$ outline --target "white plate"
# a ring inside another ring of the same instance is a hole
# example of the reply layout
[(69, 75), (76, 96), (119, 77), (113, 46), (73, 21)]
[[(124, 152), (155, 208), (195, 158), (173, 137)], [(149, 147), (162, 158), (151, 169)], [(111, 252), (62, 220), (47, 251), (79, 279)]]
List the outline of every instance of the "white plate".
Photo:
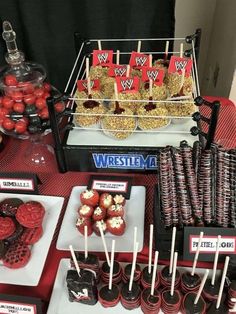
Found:
[[(116, 240), (116, 252), (129, 252), (133, 251), (133, 239), (134, 227), (138, 226), (137, 238), (137, 242), (139, 242), (139, 251), (141, 251), (143, 247), (144, 229), (145, 200), (146, 191), (144, 186), (133, 186), (131, 189), (130, 200), (127, 200), (125, 206), (125, 210), (126, 232), (121, 236), (115, 236), (109, 233), (104, 234), (109, 252), (111, 249), (112, 238)], [(80, 193), (86, 189), (86, 186), (75, 186), (72, 190), (57, 241), (57, 249), (62, 250), (69, 250), (69, 245), (73, 245), (74, 250), (84, 251), (84, 238), (82, 234), (80, 234), (76, 228), (76, 221), (78, 217), (77, 209), (80, 205)], [(88, 239), (88, 251), (104, 252), (102, 241), (100, 237), (93, 233)]]
[[(119, 302), (117, 306), (109, 308), (105, 308), (98, 302), (93, 306), (86, 305), (81, 303), (71, 302), (69, 301), (68, 296), (66, 281), (66, 276), (68, 269), (70, 269), (70, 259), (61, 259), (58, 269), (48, 309), (47, 314), (68, 314), (75, 313), (88, 314), (93, 313), (104, 314), (108, 313), (110, 314), (131, 313), (130, 311), (125, 309)], [(131, 311), (136, 314), (143, 314), (140, 307)], [(191, 268), (184, 268), (178, 267), (178, 269), (181, 273), (185, 271), (191, 271)], [(195, 270), (199, 274), (203, 274), (206, 269), (199, 269), (199, 268)], [(217, 278), (219, 275), (221, 271), (217, 270)], [(209, 278), (213, 272), (210, 269)], [(139, 264), (143, 269), (144, 264)], [(163, 267), (158, 266), (158, 269)], [(161, 310), (159, 314), (163, 313)]]
[(0, 201), (6, 198), (16, 197), (21, 199), (25, 202), (30, 200), (39, 201), (45, 208), (45, 215), (43, 221), (43, 230), (44, 230), (42, 238), (38, 242), (32, 246), (31, 257), (29, 261), (26, 266), (18, 269), (11, 269), (4, 266), (0, 264), (0, 283), (14, 284), (19, 285), (33, 286), (37, 286), (41, 276), (51, 242), (64, 201), (63, 197), (46, 196), (36, 195), (14, 194), (4, 193), (0, 193)]

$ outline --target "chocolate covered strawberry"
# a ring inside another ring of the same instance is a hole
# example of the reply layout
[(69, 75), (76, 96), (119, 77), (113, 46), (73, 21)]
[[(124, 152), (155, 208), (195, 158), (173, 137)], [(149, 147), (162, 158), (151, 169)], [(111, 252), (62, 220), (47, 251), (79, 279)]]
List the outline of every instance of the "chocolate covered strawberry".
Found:
[(115, 195), (113, 199), (115, 204), (120, 204), (124, 206), (126, 202), (126, 200), (123, 195), (119, 194), (121, 195), (116, 194), (118, 195)]
[(102, 207), (107, 208), (111, 206), (114, 202), (113, 203), (113, 198), (111, 194), (107, 193), (102, 193), (100, 197), (99, 205)]
[(80, 233), (84, 235), (85, 231), (85, 228), (83, 227), (87, 226), (88, 234), (89, 237), (93, 232), (91, 219), (89, 218), (79, 217), (81, 218), (78, 218), (76, 223), (76, 227)]
[(121, 217), (111, 217), (106, 220), (107, 228), (108, 231), (114, 235), (120, 236), (124, 234), (126, 225), (124, 219)]
[(81, 205), (78, 210), (78, 212), (80, 216), (81, 217), (88, 218), (92, 216), (94, 211), (94, 208), (92, 206), (86, 205)]
[(99, 206), (95, 208), (93, 214), (92, 219), (95, 221), (103, 220), (106, 216), (106, 208), (104, 208), (100, 206)]
[(99, 230), (99, 225), (100, 223), (104, 234), (107, 232), (107, 226), (105, 221), (103, 220), (99, 220), (101, 221), (95, 221), (93, 225), (93, 229), (95, 233), (97, 236), (101, 236), (100, 229)]
[(97, 191), (95, 190), (87, 190), (83, 191), (80, 195), (80, 200), (83, 205), (96, 206), (98, 204), (99, 200), (99, 195)]
[(118, 216), (123, 217), (124, 215), (124, 206), (120, 204), (113, 204), (115, 205), (111, 205), (108, 209), (107, 212), (107, 216), (110, 217), (120, 217)]

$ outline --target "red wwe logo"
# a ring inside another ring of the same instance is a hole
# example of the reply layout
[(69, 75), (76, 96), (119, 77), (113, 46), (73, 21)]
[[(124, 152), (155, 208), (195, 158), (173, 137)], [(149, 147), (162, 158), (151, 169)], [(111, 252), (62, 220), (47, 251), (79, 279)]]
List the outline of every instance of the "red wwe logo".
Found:
[(122, 67), (118, 68), (114, 68), (115, 77), (116, 76), (124, 76), (124, 74), (125, 74), (127, 69), (125, 67), (121, 68)]
[(144, 66), (145, 62), (146, 64), (147, 58), (146, 56), (137, 56), (136, 58), (135, 56), (135, 61), (137, 66)]
[(156, 70), (149, 70), (151, 71), (147, 71), (147, 74), (148, 78), (154, 81), (156, 81), (156, 79), (158, 75), (158, 71)]
[[(82, 84), (85, 89), (88, 89), (87, 86), (88, 88), (87, 81), (83, 81)], [(90, 87), (92, 90), (94, 86), (94, 82), (92, 79), (90, 82)]]
[(177, 71), (179, 71), (184, 70), (188, 62), (185, 60), (181, 61), (175, 61), (175, 66)]
[(108, 58), (108, 54), (106, 51), (105, 53), (97, 54), (97, 57), (100, 63), (107, 63)]
[(120, 81), (123, 90), (125, 91), (126, 90), (131, 90), (133, 87), (133, 79), (129, 79), (125, 80), (121, 80), (121, 83)]

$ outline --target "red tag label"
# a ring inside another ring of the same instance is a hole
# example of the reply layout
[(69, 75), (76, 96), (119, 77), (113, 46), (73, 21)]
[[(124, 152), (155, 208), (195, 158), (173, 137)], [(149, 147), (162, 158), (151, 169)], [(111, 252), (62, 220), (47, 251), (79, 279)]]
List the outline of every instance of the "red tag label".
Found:
[(139, 78), (137, 77), (116, 77), (116, 80), (118, 92), (122, 92), (133, 93), (138, 91), (139, 89)]
[(125, 65), (111, 65), (108, 71), (108, 76), (113, 77), (125, 77), (126, 75), (127, 70), (127, 66)]
[(146, 82), (150, 80), (152, 80), (154, 84), (159, 86), (163, 84), (164, 74), (164, 70), (155, 68), (156, 67), (143, 67), (142, 70), (142, 81)]
[(181, 71), (185, 69), (185, 74), (186, 76), (190, 75), (191, 70), (192, 66), (192, 60), (188, 58), (182, 58), (174, 56), (172, 56), (170, 60), (169, 68), (168, 69), (168, 73), (174, 73), (178, 72), (180, 74), (183, 72)]
[(110, 66), (113, 62), (113, 51), (111, 50), (93, 50), (93, 66), (101, 65), (102, 66)]
[(144, 66), (149, 66), (149, 55), (144, 55), (146, 54), (136, 52), (132, 52), (131, 55), (129, 63), (131, 67), (133, 67), (139, 69)]
[[(87, 80), (78, 80), (77, 83), (78, 90), (81, 92), (82, 91), (86, 91), (86, 93), (88, 89), (87, 88)], [(97, 79), (93, 80), (91, 80), (90, 83), (91, 90), (100, 90), (100, 81)]]

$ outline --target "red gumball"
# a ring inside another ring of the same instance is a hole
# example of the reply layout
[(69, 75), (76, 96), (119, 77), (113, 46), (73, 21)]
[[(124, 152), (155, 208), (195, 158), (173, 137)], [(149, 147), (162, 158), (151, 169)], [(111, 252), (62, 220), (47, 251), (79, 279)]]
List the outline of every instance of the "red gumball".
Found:
[(9, 113), (9, 109), (5, 108), (6, 107), (1, 107), (0, 110), (0, 118), (5, 118), (7, 114), (8, 116)]
[(51, 96), (49, 92), (45, 92), (42, 97), (46, 100), (47, 98)]
[(34, 94), (28, 94), (24, 96), (24, 100), (25, 104), (29, 105), (33, 105), (35, 103), (36, 97)]
[(10, 109), (12, 108), (14, 103), (13, 99), (9, 98), (11, 97), (5, 96), (4, 96), (2, 100), (2, 103), (5, 108)]
[(13, 109), (14, 111), (21, 114), (23, 113), (25, 109), (25, 105), (21, 102), (16, 102), (15, 104), (14, 102)]
[(98, 204), (99, 199), (99, 195), (97, 191), (95, 190), (87, 190), (83, 191), (80, 195), (80, 199), (81, 203), (86, 205), (95, 206)]
[(59, 102), (55, 104), (55, 108), (56, 112), (58, 112), (59, 113), (64, 111), (65, 110), (65, 106), (63, 102)]
[(2, 99), (4, 98), (0, 96), (0, 108), (2, 105)]
[(36, 107), (41, 110), (46, 107), (46, 100), (44, 98), (40, 97), (36, 99), (35, 104)]
[(25, 95), (33, 94), (34, 92), (34, 85), (32, 83), (28, 82), (21, 82), (18, 84), (18, 88), (19, 86)]
[(18, 83), (17, 79), (15, 75), (8, 74), (8, 76), (7, 74), (4, 78), (4, 81), (5, 85), (10, 86), (17, 86), (18, 84)]
[(19, 102), (17, 101), (21, 102), (23, 98), (23, 93), (19, 91), (15, 91), (11, 93), (11, 97), (14, 101)]
[(48, 92), (52, 91), (51, 90), (51, 85), (49, 83), (45, 82), (44, 84), (43, 82), (43, 88)]
[(20, 120), (16, 122), (15, 125), (15, 129), (16, 133), (21, 134), (25, 133), (27, 129), (27, 124)]
[(44, 91), (44, 89), (42, 88), (36, 88), (34, 92), (34, 95), (38, 98), (43, 97)]
[(27, 117), (23, 116), (24, 117), (21, 117), (19, 121), (21, 121), (26, 124), (27, 127), (29, 124), (29, 119)]
[(15, 126), (15, 122), (9, 118), (5, 117), (7, 118), (4, 118), (2, 125), (4, 129), (9, 131), (13, 130)]
[(49, 117), (49, 115), (48, 108), (46, 107), (42, 109), (40, 113), (39, 111), (39, 115), (41, 119), (48, 119)]

